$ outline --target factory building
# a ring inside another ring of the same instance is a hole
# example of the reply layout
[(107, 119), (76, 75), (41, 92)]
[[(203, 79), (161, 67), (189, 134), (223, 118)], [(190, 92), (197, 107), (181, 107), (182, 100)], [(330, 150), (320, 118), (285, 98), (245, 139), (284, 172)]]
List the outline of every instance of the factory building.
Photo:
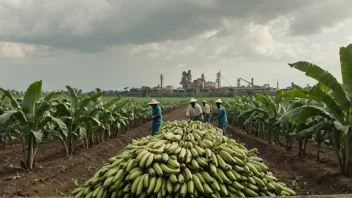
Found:
[[(216, 81), (214, 82), (210, 81), (206, 81), (203, 73), (201, 77), (196, 79), (192, 81), (192, 74), (191, 70), (186, 71), (188, 72), (184, 71), (183, 70), (180, 84), (182, 85), (182, 89), (186, 90), (188, 92), (193, 92), (197, 93), (203, 91), (207, 92), (208, 91), (217, 93), (221, 94), (232, 93), (241, 94), (250, 92), (253, 93), (271, 93), (275, 92), (279, 89), (278, 84), (276, 88), (270, 87), (269, 83), (262, 86), (254, 85), (254, 79), (252, 78), (250, 82), (242, 78), (237, 78), (237, 87), (231, 86), (221, 86), (221, 78), (227, 82), (221, 74), (220, 71), (216, 74)], [(246, 85), (241, 85), (241, 80), (248, 84)]]
[(214, 90), (216, 87), (216, 83), (211, 81), (206, 81), (205, 78), (204, 74), (201, 75), (201, 77), (196, 79), (192, 81), (192, 75), (191, 70), (186, 71), (188, 72), (184, 71), (183, 70), (182, 75), (180, 84), (182, 85), (182, 89), (184, 89), (188, 91), (189, 92), (196, 92)]

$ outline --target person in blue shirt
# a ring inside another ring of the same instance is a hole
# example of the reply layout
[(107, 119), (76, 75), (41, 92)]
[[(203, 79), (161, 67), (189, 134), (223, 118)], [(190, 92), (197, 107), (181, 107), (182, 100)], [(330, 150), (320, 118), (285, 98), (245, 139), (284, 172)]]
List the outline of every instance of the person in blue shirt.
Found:
[(160, 106), (158, 104), (160, 103), (154, 99), (151, 99), (153, 100), (149, 103), (147, 104), (151, 105), (152, 109), (152, 115), (149, 117), (152, 118), (152, 136), (154, 136), (157, 131), (158, 133), (158, 131), (162, 124), (162, 112)]
[(225, 108), (222, 106), (222, 102), (221, 99), (219, 99), (214, 102), (216, 103), (218, 110), (218, 112), (213, 115), (217, 116), (218, 120), (218, 127), (223, 130), (223, 135), (227, 136), (226, 135), (226, 131), (227, 117)]

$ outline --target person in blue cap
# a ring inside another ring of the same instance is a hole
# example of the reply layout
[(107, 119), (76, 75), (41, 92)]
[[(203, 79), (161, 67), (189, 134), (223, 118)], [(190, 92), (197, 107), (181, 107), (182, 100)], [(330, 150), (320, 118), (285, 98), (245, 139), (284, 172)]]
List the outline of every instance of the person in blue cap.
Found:
[(152, 109), (152, 115), (149, 117), (152, 118), (152, 136), (154, 136), (157, 131), (158, 133), (158, 131), (162, 124), (162, 112), (160, 106), (158, 104), (160, 103), (154, 99), (151, 99), (153, 100), (149, 103), (147, 104), (151, 105)]
[(218, 112), (213, 115), (216, 116), (217, 116), (218, 120), (218, 128), (222, 129), (223, 131), (223, 135), (227, 136), (226, 135), (226, 131), (227, 117), (225, 108), (222, 106), (222, 102), (221, 99), (219, 99), (214, 102), (216, 103), (218, 110)]

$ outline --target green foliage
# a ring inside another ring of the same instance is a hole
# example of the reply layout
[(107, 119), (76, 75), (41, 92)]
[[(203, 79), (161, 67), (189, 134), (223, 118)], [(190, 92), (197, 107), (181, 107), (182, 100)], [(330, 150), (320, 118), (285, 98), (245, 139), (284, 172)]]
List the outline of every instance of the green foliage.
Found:
[(261, 137), (266, 136), (269, 142), (279, 143), (279, 137), (282, 136), (286, 138), (287, 147), (292, 146), (292, 138), (295, 138), (299, 143), (300, 147), (299, 154), (304, 154), (304, 149), (301, 141), (305, 140), (305, 145), (308, 139), (312, 139), (318, 143), (318, 161), (320, 144), (324, 143), (335, 148), (339, 167), (340, 173), (350, 177), (352, 173), (352, 101), (351, 97), (352, 59), (352, 45), (340, 48), (341, 73), (343, 78), (343, 84), (340, 84), (332, 74), (316, 65), (303, 61), (291, 64), (289, 66), (305, 73), (305, 75), (319, 81), (315, 86), (303, 88), (295, 85), (293, 89), (289, 91), (285, 91), (281, 90), (277, 92), (277, 96), (273, 98), (267, 95), (257, 94), (256, 97), (241, 97), (237, 96), (226, 104), (228, 108), (229, 118), (232, 123), (254, 135)]
[[(75, 89), (66, 85), (68, 95), (64, 95), (59, 92), (54, 92), (47, 94), (42, 94), (42, 81), (36, 81), (30, 85), (25, 93), (23, 98), (18, 95), (14, 95), (8, 90), (0, 89), (1, 98), (0, 103), (0, 140), (13, 139), (17, 138), (21, 141), (24, 158), (22, 165), (24, 169), (32, 169), (35, 164), (35, 156), (40, 142), (44, 139), (48, 139), (59, 140), (62, 144), (67, 155), (73, 154), (75, 150), (75, 145), (79, 142), (83, 142), (83, 148), (86, 149), (111, 138), (115, 138), (121, 133), (127, 132), (132, 128), (138, 126), (146, 121), (151, 113), (151, 108), (148, 106), (149, 98), (141, 99), (116, 97), (112, 98), (103, 98), (104, 92), (98, 92), (89, 96), (85, 96), (81, 94)], [(188, 102), (184, 99), (160, 99), (162, 111), (167, 112)]]

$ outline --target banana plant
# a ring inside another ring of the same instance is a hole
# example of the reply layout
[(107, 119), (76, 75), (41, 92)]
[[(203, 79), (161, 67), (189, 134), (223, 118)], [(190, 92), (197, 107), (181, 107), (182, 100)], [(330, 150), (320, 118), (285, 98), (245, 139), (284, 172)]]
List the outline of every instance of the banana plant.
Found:
[[(313, 129), (310, 130), (311, 133), (301, 133), (302, 130), (307, 130), (311, 127), (313, 119), (311, 119), (300, 121), (295, 117), (291, 117), (290, 119), (278, 119), (278, 123), (275, 124), (282, 126), (282, 130), (281, 135), (285, 137), (288, 141), (286, 146), (290, 149), (293, 143), (291, 137), (295, 137), (299, 144), (299, 148), (298, 155), (304, 156), (306, 152), (306, 147), (308, 140), (312, 138), (312, 133), (311, 135)], [(309, 99), (309, 91), (313, 90), (310, 88), (302, 88), (294, 84), (294, 89), (286, 92), (282, 90), (278, 92), (277, 100), (283, 102), (283, 100), (290, 100), (288, 105), (285, 111), (280, 113), (282, 115), (296, 108), (301, 107), (305, 105), (310, 105), (320, 107), (324, 107), (323, 103), (319, 102)], [(298, 133), (305, 134), (304, 136)]]
[[(64, 100), (56, 105), (54, 110), (56, 116), (60, 117), (67, 127), (68, 131), (66, 134), (60, 133), (56, 133), (56, 138), (60, 139), (65, 149), (67, 156), (72, 155), (74, 152), (76, 143), (81, 140), (87, 137), (87, 123), (90, 123), (91, 126), (100, 126), (101, 124), (99, 120), (94, 117), (90, 116), (88, 112), (90, 112), (97, 105), (101, 102), (102, 97), (104, 93), (103, 92), (99, 92), (89, 97), (82, 98), (78, 96), (74, 89), (67, 85), (66, 87), (69, 93), (69, 100)], [(84, 148), (88, 148), (86, 144), (84, 144)]]
[[(255, 98), (250, 97), (245, 100), (243, 96), (238, 104), (243, 104), (234, 109), (229, 108), (230, 114), (237, 115), (236, 120), (241, 123), (247, 132), (248, 130), (250, 134), (253, 134), (258, 137), (263, 137), (264, 131), (267, 136), (267, 140), (271, 143), (273, 139), (276, 144), (279, 138), (279, 134), (276, 129), (274, 123), (275, 124), (279, 116), (279, 111), (283, 111), (282, 105), (280, 103), (276, 103), (271, 96), (267, 95), (260, 94), (256, 94)], [(234, 110), (234, 114), (230, 112)], [(241, 111), (240, 115), (237, 111)]]
[(100, 142), (104, 141), (104, 136), (106, 140), (107, 138), (108, 140), (111, 136), (116, 137), (117, 137), (117, 133), (113, 136), (113, 129), (120, 128), (121, 124), (127, 124), (123, 121), (121, 122), (119, 115), (115, 113), (121, 110), (132, 101), (131, 99), (127, 99), (121, 101), (122, 97), (117, 97), (107, 102), (101, 103), (99, 107), (97, 107), (101, 110), (96, 112), (97, 114), (91, 116), (95, 116), (101, 123), (100, 128)]
[(60, 95), (60, 93), (53, 92), (45, 97), (41, 98), (42, 90), (42, 81), (36, 81), (29, 86), (21, 102), (18, 102), (15, 98), (9, 91), (2, 89), (0, 91), (3, 92), (5, 98), (9, 99), (11, 103), (11, 109), (3, 111), (5, 112), (0, 117), (0, 125), (7, 127), (4, 130), (10, 131), (11, 134), (19, 139), (22, 145), (23, 153), (24, 157), (21, 163), (22, 167), (27, 170), (32, 169), (34, 165), (36, 153), (39, 145), (42, 140), (45, 128), (49, 122), (57, 125), (62, 133), (67, 134), (67, 127), (61, 120), (52, 116), (48, 111), (52, 108), (51, 99)]
[[(330, 120), (334, 123), (332, 138), (335, 149), (336, 150), (340, 173), (348, 176), (352, 176), (352, 95), (352, 43), (346, 47), (340, 47), (340, 54), (341, 71), (342, 79), (342, 83), (341, 85), (332, 74), (316, 65), (306, 61), (302, 61), (291, 64), (289, 66), (305, 73), (305, 75), (318, 81), (320, 86), (314, 86), (309, 92), (309, 98), (316, 101), (323, 102), (326, 106), (326, 110), (314, 106), (306, 105), (295, 109), (294, 112), (290, 112), (290, 114), (298, 114), (301, 120), (310, 118), (311, 117), (319, 115)], [(304, 115), (305, 112), (308, 115)]]

